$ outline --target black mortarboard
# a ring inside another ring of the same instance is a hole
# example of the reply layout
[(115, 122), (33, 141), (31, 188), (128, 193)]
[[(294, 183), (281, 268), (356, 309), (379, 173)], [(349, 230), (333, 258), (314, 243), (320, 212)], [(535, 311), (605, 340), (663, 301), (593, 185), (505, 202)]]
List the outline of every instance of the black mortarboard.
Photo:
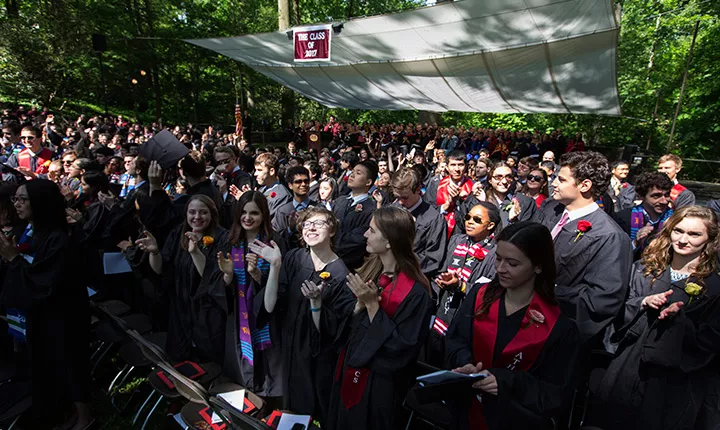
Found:
[(187, 155), (190, 151), (186, 146), (181, 143), (173, 134), (166, 130), (163, 130), (156, 134), (143, 145), (139, 148), (139, 155), (149, 160), (156, 160), (164, 170), (166, 170), (176, 165), (176, 163)]

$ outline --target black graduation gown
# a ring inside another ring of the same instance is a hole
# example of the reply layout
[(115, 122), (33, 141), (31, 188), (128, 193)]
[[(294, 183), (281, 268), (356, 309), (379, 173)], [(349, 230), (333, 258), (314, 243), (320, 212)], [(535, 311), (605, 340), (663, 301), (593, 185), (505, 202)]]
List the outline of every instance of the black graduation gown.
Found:
[(427, 182), (425, 194), (423, 196), (423, 200), (432, 205), (438, 207), (436, 200), (437, 198), (437, 192), (439, 184), (442, 179), (442, 176), (434, 176)]
[(695, 204), (696, 200), (694, 193), (690, 189), (686, 189), (680, 193), (673, 202), (673, 209), (676, 210), (685, 206), (690, 206)]
[(195, 359), (203, 361), (210, 361), (223, 365), (224, 356), (226, 321), (228, 310), (226, 288), (222, 281), (223, 275), (217, 264), (217, 251), (227, 249), (227, 231), (219, 227), (214, 233), (214, 242), (202, 251), (206, 258), (205, 270), (202, 276), (198, 273), (188, 251), (182, 248), (180, 242), (182, 225), (171, 232), (161, 252), (163, 260), (162, 274), (165, 288), (170, 299), (167, 347), (168, 354), (173, 360)]
[(318, 202), (320, 198), (319, 195), (319, 189), (320, 183), (321, 182), (317, 181), (315, 183), (310, 185), (308, 193), (308, 198), (309, 198), (314, 201)]
[(597, 390), (589, 417), (590, 423), (613, 429), (703, 430), (716, 429), (720, 418), (720, 407), (717, 396), (720, 385), (718, 361), (720, 350), (720, 277), (716, 272), (703, 280), (691, 279), (687, 281), (703, 285), (705, 292), (688, 303), (690, 296), (685, 293), (686, 280), (672, 283), (668, 268), (652, 286), (649, 278), (636, 281), (631, 309), (637, 309), (640, 298), (672, 289), (674, 293), (668, 298), (669, 304), (680, 300), (686, 304), (674, 317), (658, 320), (659, 311), (651, 309), (639, 311), (631, 321), (613, 336), (613, 340), (620, 340), (616, 358), (612, 361)]
[[(264, 289), (258, 292), (255, 298), (255, 311), (258, 316), (258, 324), (262, 324), (274, 315), (279, 316), (282, 324), (282, 339), (284, 408), (295, 413), (310, 415), (324, 423), (327, 418), (333, 376), (338, 357), (333, 344), (339, 330), (340, 325), (353, 310), (355, 299), (351, 291), (346, 285), (346, 278), (349, 272), (342, 260), (338, 259), (328, 264), (320, 271), (315, 271), (309, 249), (302, 248), (289, 251), (283, 259), (283, 264), (280, 274), (276, 306), (271, 316), (267, 313), (264, 306)], [(321, 327), (319, 331), (314, 324), (309, 300), (302, 295), (301, 286), (306, 279), (321, 284), (319, 274), (324, 271), (330, 272), (331, 277), (323, 291), (322, 308), (320, 319)]]
[(342, 376), (333, 385), (328, 429), (333, 430), (363, 430), (368, 429), (379, 430), (400, 428), (404, 423), (397, 421), (397, 414), (402, 412), (402, 402), (411, 384), (413, 376), (411, 364), (415, 363), (429, 330), (432, 307), (430, 295), (422, 285), (417, 281), (391, 318), (380, 308), (371, 323), (365, 310), (356, 315), (352, 313), (344, 323), (338, 343), (345, 346), (346, 352), (341, 375), (343, 375), (346, 367), (370, 369), (365, 390), (359, 403), (350, 409), (346, 409), (340, 396)]
[[(507, 429), (552, 429), (549, 418), (560, 416), (569, 405), (575, 386), (575, 371), (580, 349), (579, 331), (573, 321), (561, 314), (538, 356), (529, 371), (512, 370), (505, 368), (488, 368), (489, 372), (495, 376), (498, 386), (498, 395), (483, 395), (484, 414), (488, 428), (492, 430)], [(477, 286), (471, 290), (461, 306), (448, 331), (446, 342), (446, 368), (451, 369), (477, 363), (473, 355), (473, 326), (476, 298), (481, 286)], [(497, 340), (506, 340), (505, 347), (517, 332), (520, 326), (510, 321), (516, 314), (506, 317), (503, 300), (500, 305)], [(474, 391), (457, 402), (458, 411), (454, 415), (458, 422), (454, 428), (468, 428), (468, 410)], [(497, 342), (493, 356), (497, 356), (500, 346)]]
[(20, 255), (7, 264), (2, 290), (2, 304), (5, 309), (14, 308), (23, 312), (27, 319), (27, 345), (29, 349), (33, 402), (37, 409), (33, 416), (37, 418), (36, 424), (41, 428), (40, 419), (51, 419), (51, 410), (62, 404), (63, 400), (89, 402), (89, 335), (90, 318), (89, 303), (82, 265), (83, 261), (78, 256), (78, 242), (66, 233), (55, 229), (42, 237), (36, 230), (33, 240), (34, 259), (31, 264)]
[[(432, 286), (438, 297), (438, 306), (436, 316), (444, 326), (449, 326), (468, 293), (479, 283), (483, 283), (480, 279), (492, 280), (495, 276), (496, 244), (493, 240), (484, 245), (489, 252), (483, 260), (471, 263), (471, 274), (466, 286), (465, 293), (461, 292), (458, 286), (449, 289), (441, 288), (433, 281)], [(438, 367), (442, 367), (445, 359), (445, 336), (435, 329), (435, 324), (429, 335), (428, 363)], [(472, 242), (465, 234), (452, 236), (449, 241), (447, 254), (441, 272), (446, 272), (456, 258), (453, 253), (459, 244), (467, 244), (471, 246)]]
[(364, 235), (369, 227), (372, 214), (375, 210), (377, 206), (375, 201), (370, 197), (357, 205), (352, 205), (352, 197), (342, 196), (335, 201), (334, 212), (339, 221), (339, 228), (336, 237), (335, 252), (342, 258), (349, 270), (354, 270), (361, 266), (364, 258), (367, 254), (366, 249), (366, 240)]
[(267, 199), (269, 211), (272, 220), (279, 207), (287, 203), (292, 201), (293, 197), (291, 192), (284, 185), (277, 181), (276, 183), (268, 187), (264, 187), (260, 189)]
[(423, 273), (430, 278), (438, 272), (444, 259), (447, 247), (447, 225), (444, 218), (439, 211), (426, 202), (421, 201), (419, 206), (411, 212), (416, 222), (416, 232), (414, 246), (414, 251), (418, 258)]
[(625, 183), (620, 187), (620, 192), (617, 196), (614, 194), (614, 190), (610, 186), (608, 189), (607, 195), (612, 199), (614, 212), (616, 213), (629, 208), (632, 208), (635, 204), (634, 202), (636, 195), (635, 187), (629, 183)]
[[(611, 217), (601, 210), (596, 210), (588, 215), (567, 223), (554, 240), (557, 271), (556, 284), (556, 296), (564, 313), (575, 320), (578, 325), (583, 342), (590, 342), (592, 346), (599, 346), (605, 330), (621, 312), (626, 297), (632, 260), (632, 248), (629, 238), (619, 227)], [(544, 225), (551, 231), (563, 214), (564, 206), (558, 202), (546, 200), (543, 204)], [(575, 241), (577, 234), (577, 225), (580, 220), (589, 221), (592, 225), (591, 229)]]
[[(262, 293), (268, 277), (264, 273), (260, 287), (253, 282), (253, 302), (247, 310), (252, 313), (247, 317), (252, 319), (256, 322), (269, 323), (272, 346), (262, 350), (253, 347), (253, 366), (243, 359), (239, 342), (237, 280), (234, 276), (231, 286), (227, 289), (229, 311), (226, 326), (226, 342), (223, 374), (230, 377), (235, 382), (263, 397), (279, 397), (283, 395), (282, 375), (283, 361), (281, 342), (282, 319), (283, 315), (276, 313), (268, 317), (265, 313), (262, 317), (253, 303), (257, 301), (258, 295)], [(284, 256), (287, 252), (284, 242), (277, 234), (273, 234), (272, 240), (278, 244)], [(231, 252), (231, 247), (229, 243), (226, 249), (222, 251), (227, 254)], [(260, 329), (259, 323), (254, 326)]]

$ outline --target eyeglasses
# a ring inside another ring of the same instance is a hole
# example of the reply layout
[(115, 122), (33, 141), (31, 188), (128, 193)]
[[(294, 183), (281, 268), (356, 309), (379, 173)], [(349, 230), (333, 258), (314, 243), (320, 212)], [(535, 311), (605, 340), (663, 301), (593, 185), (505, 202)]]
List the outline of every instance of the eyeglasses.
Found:
[(20, 136), (20, 140), (33, 140), (37, 138), (36, 136)]
[(511, 174), (509, 175), (495, 175), (491, 178), (498, 182), (504, 179), (505, 179), (509, 181), (513, 181), (514, 180), (514, 176)]
[(527, 177), (527, 181), (541, 182), (545, 179), (541, 176), (537, 175), (528, 175)]
[(11, 202), (14, 203), (19, 203), (17, 202), (24, 204), (28, 202), (29, 201), (28, 197), (20, 196), (11, 196)]
[(469, 221), (472, 220), (477, 224), (483, 224), (483, 221), (481, 217), (479, 216), (471, 216), (470, 214), (466, 214), (465, 217), (465, 221)]
[(306, 221), (302, 223), (302, 228), (305, 229), (309, 229), (313, 228), (318, 229), (327, 227), (329, 225), (328, 221), (324, 220), (318, 220), (314, 221)]
[(298, 179), (293, 181), (293, 184), (298, 184), (296, 185), (303, 184), (309, 184), (309, 179)]

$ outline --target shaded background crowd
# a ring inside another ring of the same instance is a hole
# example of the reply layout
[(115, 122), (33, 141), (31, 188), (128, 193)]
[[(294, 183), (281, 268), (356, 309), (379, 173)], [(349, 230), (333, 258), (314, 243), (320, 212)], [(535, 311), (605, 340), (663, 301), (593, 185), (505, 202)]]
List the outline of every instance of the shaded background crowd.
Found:
[[(361, 124), (313, 121), (287, 128), (289, 144), (264, 147), (251, 140), (252, 119), (245, 113), (242, 130), (133, 124), (123, 117), (62, 118), (49, 111), (10, 107), (3, 110), (0, 203), (2, 282), (0, 301), (7, 324), (1, 350), (16, 383), (21, 382), (39, 414), (25, 414), (22, 428), (90, 428), (101, 420), (90, 408), (91, 373), (121, 346), (118, 340), (90, 359), (90, 345), (103, 339), (97, 321), (91, 323), (91, 303), (113, 300), (127, 304), (124, 317), (142, 327), (174, 364), (193, 363), (203, 375), (219, 370), (204, 384), (233, 383), (263, 400), (257, 419), (267, 417), (275, 409), (310, 415), (321, 428), (397, 428), (408, 423), (453, 428), (577, 428), (584, 424), (605, 428), (716, 428), (720, 423), (720, 378), (717, 355), (720, 342), (717, 200), (697, 207), (693, 193), (678, 181), (683, 161), (672, 153), (660, 158), (656, 169), (632, 172), (628, 161), (608, 161), (604, 155), (586, 150), (581, 134), (525, 132), (417, 124)], [(472, 376), (461, 387), (412, 387), (416, 376), (441, 368)], [(175, 136), (157, 159), (140, 155), (165, 129)], [(17, 385), (4, 384), (3, 401), (9, 407), (23, 396)], [(119, 254), (127, 270), (115, 270), (110, 258)]]

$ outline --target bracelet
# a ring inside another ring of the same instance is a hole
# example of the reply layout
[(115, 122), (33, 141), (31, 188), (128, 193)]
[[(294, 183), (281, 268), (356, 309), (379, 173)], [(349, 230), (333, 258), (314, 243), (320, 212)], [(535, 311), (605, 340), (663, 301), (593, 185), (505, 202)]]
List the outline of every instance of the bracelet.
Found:
[(312, 308), (310, 308), (311, 312), (315, 313), (316, 312), (320, 312), (322, 309), (322, 307), (314, 308), (310, 307)]

